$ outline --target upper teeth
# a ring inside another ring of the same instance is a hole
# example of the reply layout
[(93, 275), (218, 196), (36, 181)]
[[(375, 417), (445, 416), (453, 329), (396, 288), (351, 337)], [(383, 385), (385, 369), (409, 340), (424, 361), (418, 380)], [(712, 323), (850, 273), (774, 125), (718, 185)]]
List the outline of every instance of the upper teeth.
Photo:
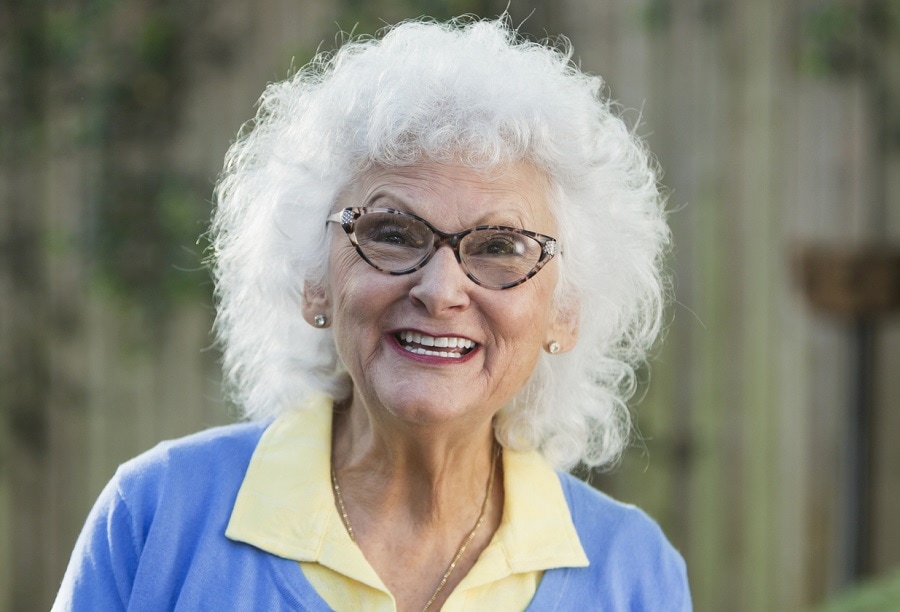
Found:
[(411, 331), (404, 331), (399, 334), (402, 341), (419, 344), (426, 346), (432, 346), (442, 348), (463, 348), (467, 349), (475, 347), (475, 342), (465, 338), (459, 337), (434, 337)]

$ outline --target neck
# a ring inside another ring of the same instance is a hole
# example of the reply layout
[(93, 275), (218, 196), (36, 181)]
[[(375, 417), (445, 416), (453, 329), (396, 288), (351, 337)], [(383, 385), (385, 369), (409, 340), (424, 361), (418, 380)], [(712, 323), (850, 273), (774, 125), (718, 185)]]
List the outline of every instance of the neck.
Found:
[(375, 418), (357, 405), (343, 412), (336, 411), (333, 423), (333, 474), (339, 511), (351, 536), (395, 598), (399, 611), (439, 609), (488, 545), (501, 520), (503, 505), (502, 467), (496, 452), (491, 421), (462, 427), (444, 424), (410, 426), (394, 422), (381, 411), (382, 419)]
[[(335, 414), (333, 438), (333, 465), (351, 506), (360, 514), (362, 508), (372, 515), (391, 513), (396, 521), (401, 513), (415, 524), (432, 523), (447, 525), (446, 518), (464, 516), (477, 512), (484, 498), (487, 479), (490, 474), (494, 444), (492, 423), (488, 421), (473, 429), (469, 423), (465, 429), (451, 424), (410, 426), (372, 417), (369, 412), (357, 406)], [(359, 517), (360, 524), (366, 517)]]
[(447, 517), (466, 517), (477, 512), (483, 499), (494, 446), (493, 422), (487, 418), (478, 423), (411, 424), (399, 422), (386, 410), (370, 411), (357, 400), (346, 408), (336, 410), (333, 425), (332, 463), (351, 508), (358, 514), (364, 511), (373, 516), (357, 518), (361, 524), (378, 515), (392, 514), (391, 520), (402, 519), (417, 524), (431, 522), (441, 525), (448, 525)]

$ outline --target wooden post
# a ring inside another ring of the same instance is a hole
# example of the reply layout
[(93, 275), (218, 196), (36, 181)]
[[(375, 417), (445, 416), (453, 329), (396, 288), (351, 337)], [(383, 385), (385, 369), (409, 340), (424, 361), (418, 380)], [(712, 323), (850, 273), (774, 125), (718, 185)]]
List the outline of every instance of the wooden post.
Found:
[(805, 294), (814, 310), (846, 321), (851, 344), (852, 366), (852, 381), (847, 436), (851, 483), (847, 483), (845, 536), (847, 545), (846, 578), (856, 580), (870, 573), (872, 560), (872, 526), (873, 503), (872, 470), (875, 455), (874, 442), (875, 420), (874, 399), (876, 357), (875, 342), (877, 319), (900, 310), (900, 249), (885, 247), (833, 247), (819, 245), (803, 248), (795, 264), (796, 271)]

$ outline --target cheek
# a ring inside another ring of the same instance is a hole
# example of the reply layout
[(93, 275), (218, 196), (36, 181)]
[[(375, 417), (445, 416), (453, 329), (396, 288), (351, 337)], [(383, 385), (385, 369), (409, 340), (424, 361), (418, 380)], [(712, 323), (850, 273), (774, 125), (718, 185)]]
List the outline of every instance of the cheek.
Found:
[(517, 387), (532, 373), (539, 357), (545, 340), (546, 326), (546, 312), (542, 309), (527, 305), (514, 307), (510, 305), (502, 314), (502, 323), (497, 322), (500, 337), (498, 347), (500, 351), (494, 354), (498, 360), (489, 367), (493, 370), (498, 367), (507, 372), (506, 379), (507, 385)]
[(385, 315), (391, 311), (392, 306), (402, 294), (396, 287), (397, 283), (394, 277), (387, 276), (375, 270), (356, 257), (349, 266), (341, 265), (345, 262), (336, 262), (338, 268), (332, 278), (334, 290), (333, 299), (335, 333), (339, 338), (344, 352), (349, 351), (341, 357), (352, 358), (353, 353), (359, 355), (372, 353), (373, 345), (380, 343), (383, 331)]
[(505, 328), (513, 331), (524, 341), (541, 344), (550, 319), (550, 296), (548, 291), (538, 290), (517, 297), (515, 301), (507, 302), (499, 311), (499, 315), (505, 319)]
[(372, 293), (377, 284), (377, 279), (373, 279), (371, 272), (377, 272), (361, 259), (352, 246), (345, 246), (333, 246), (329, 258), (329, 280), (332, 291), (332, 300), (336, 315), (341, 312), (348, 309), (356, 309), (360, 307), (358, 302), (365, 301), (367, 292)]
[(355, 272), (359, 264), (368, 266), (361, 258), (355, 249), (352, 245), (336, 244), (333, 243), (329, 255), (329, 268), (334, 287), (340, 287), (344, 277), (351, 275)]

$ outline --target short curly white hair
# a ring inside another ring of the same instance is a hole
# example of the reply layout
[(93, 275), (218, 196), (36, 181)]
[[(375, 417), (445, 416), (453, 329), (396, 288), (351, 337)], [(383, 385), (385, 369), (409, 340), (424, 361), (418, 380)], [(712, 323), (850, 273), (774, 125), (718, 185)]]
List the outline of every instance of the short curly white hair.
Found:
[(215, 193), (216, 206), (210, 232), (218, 314), (215, 327), (223, 354), (225, 378), (232, 398), (248, 418), (268, 418), (301, 406), (310, 394), (322, 391), (338, 401), (349, 397), (353, 385), (338, 359), (332, 333), (308, 326), (299, 309), (305, 284), (322, 282), (327, 270), (328, 239), (324, 221), (342, 189), (374, 165), (406, 165), (423, 160), (464, 162), (480, 169), (525, 159), (549, 177), (549, 200), (564, 254), (558, 257), (559, 280), (554, 296), (558, 307), (575, 311), (579, 324), (579, 343), (567, 354), (542, 355), (528, 383), (494, 421), (496, 437), (507, 448), (539, 450), (554, 467), (605, 466), (615, 462), (629, 442), (632, 428), (627, 402), (635, 390), (635, 373), (660, 331), (667, 287), (661, 265), (670, 237), (655, 162), (605, 94), (602, 78), (585, 74), (572, 62), (572, 48), (564, 38), (554, 43), (526, 41), (502, 17), (496, 20), (461, 18), (444, 23), (416, 19), (386, 29), (377, 37), (352, 38), (334, 53), (321, 53), (289, 79), (266, 87), (255, 120), (247, 124), (229, 150)]

